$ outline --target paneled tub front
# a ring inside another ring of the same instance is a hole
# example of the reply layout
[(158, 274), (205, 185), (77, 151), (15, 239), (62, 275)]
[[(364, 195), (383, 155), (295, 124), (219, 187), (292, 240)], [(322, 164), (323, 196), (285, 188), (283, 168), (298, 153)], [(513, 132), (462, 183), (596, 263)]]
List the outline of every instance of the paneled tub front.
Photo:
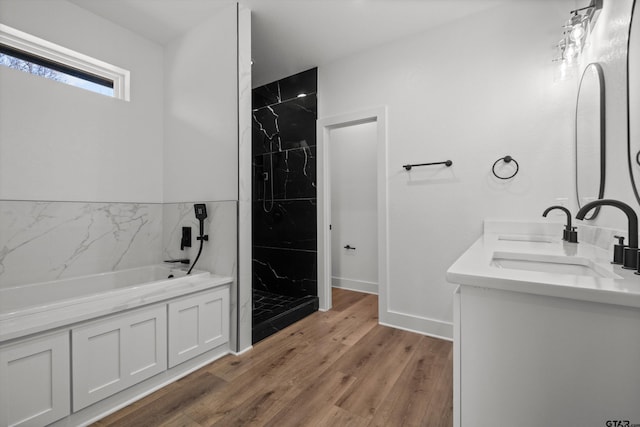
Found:
[(29, 425), (83, 425), (95, 421), (112, 412), (228, 353), (229, 327), (229, 286), (233, 279), (198, 270), (187, 276), (184, 270), (155, 265), (126, 270), (8, 288), (0, 291), (0, 426)]

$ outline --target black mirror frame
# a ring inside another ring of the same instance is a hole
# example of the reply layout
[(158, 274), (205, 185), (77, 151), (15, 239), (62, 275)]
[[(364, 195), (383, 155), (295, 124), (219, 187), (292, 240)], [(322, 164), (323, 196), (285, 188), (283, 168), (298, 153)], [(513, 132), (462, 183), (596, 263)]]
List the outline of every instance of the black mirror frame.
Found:
[[(593, 66), (595, 68), (599, 83), (600, 113), (600, 184), (598, 194), (598, 199), (603, 199), (605, 189), (606, 167), (606, 112), (605, 85), (604, 74), (601, 64), (593, 62), (589, 64), (585, 67), (581, 77), (576, 100), (576, 108), (574, 136), (575, 140), (576, 168), (576, 196), (578, 208), (582, 207), (580, 201), (578, 185), (578, 171), (579, 167), (578, 162), (578, 108), (580, 96), (580, 91), (583, 80), (589, 68)], [(596, 218), (600, 211), (600, 205), (593, 210), (591, 216), (585, 218), (585, 220), (592, 220)]]
[[(628, 167), (632, 188), (637, 201), (640, 205), (640, 195), (635, 180), (633, 172), (634, 163), (639, 160), (640, 152), (636, 155), (633, 155), (631, 151), (631, 123), (630, 100), (630, 59), (631, 37), (637, 1), (634, 0), (632, 7), (631, 16), (629, 24), (629, 29), (627, 45), (627, 60), (626, 75), (627, 81), (627, 153)], [(640, 163), (638, 163), (639, 167)]]

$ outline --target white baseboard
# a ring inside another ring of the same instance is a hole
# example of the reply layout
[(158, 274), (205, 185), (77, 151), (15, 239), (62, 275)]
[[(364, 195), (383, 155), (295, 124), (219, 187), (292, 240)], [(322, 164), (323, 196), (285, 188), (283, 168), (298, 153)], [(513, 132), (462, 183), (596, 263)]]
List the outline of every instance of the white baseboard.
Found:
[(453, 323), (411, 315), (404, 313), (388, 311), (381, 316), (379, 323), (382, 325), (420, 334), (449, 341), (453, 341)]
[(248, 352), (253, 349), (253, 346), (250, 346), (238, 352), (231, 351), (230, 353), (235, 356), (239, 356), (244, 354)]
[(363, 281), (359, 280), (349, 279), (337, 277), (332, 277), (332, 287), (372, 294), (378, 294), (378, 284), (374, 282)]

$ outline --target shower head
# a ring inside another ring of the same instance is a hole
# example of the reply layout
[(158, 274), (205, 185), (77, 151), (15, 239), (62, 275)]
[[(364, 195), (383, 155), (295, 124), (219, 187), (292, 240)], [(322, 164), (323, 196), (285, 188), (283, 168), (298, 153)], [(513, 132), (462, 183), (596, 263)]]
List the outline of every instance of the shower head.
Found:
[(200, 246), (196, 257), (188, 271), (186, 275), (189, 275), (199, 259), (202, 252), (204, 241), (208, 241), (208, 235), (204, 235), (204, 222), (207, 217), (206, 205), (202, 203), (198, 204), (194, 204), (194, 211), (196, 219), (199, 221), (199, 227), (200, 235), (196, 239), (200, 241)]
[(194, 204), (195, 218), (201, 221), (202, 221), (207, 218), (206, 204)]
[[(204, 230), (204, 221), (207, 217), (206, 205), (204, 204), (194, 204), (194, 208), (195, 216), (199, 221), (199, 224), (200, 236), (196, 239), (201, 240), (205, 237)], [(208, 239), (203, 239), (206, 240)]]

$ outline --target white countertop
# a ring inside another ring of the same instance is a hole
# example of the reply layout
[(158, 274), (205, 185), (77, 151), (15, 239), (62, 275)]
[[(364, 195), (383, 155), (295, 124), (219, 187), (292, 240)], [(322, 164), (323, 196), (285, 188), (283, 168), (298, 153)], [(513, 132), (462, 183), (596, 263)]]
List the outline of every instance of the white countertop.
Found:
[(78, 322), (87, 320), (159, 302), (200, 291), (230, 284), (234, 280), (230, 277), (208, 274), (183, 279), (178, 283), (170, 281), (165, 281), (132, 287), (124, 291), (117, 291), (98, 294), (91, 298), (83, 298), (72, 304), (63, 304), (58, 307), (54, 306), (44, 311), (32, 312), (28, 311), (23, 315), (18, 315), (0, 320), (0, 343), (33, 334), (68, 326)]
[[(634, 270), (627, 270), (609, 263), (613, 256), (611, 252), (587, 243), (565, 243), (558, 237), (551, 236), (551, 242), (520, 241), (504, 240), (515, 236), (505, 236), (509, 233), (489, 232), (477, 240), (447, 271), (447, 280), (455, 284), (565, 298), (633, 307), (640, 307), (640, 276), (634, 274)], [(491, 265), (495, 253), (506, 253), (529, 254), (533, 258), (547, 256), (588, 259), (618, 278), (607, 278), (503, 268)]]

